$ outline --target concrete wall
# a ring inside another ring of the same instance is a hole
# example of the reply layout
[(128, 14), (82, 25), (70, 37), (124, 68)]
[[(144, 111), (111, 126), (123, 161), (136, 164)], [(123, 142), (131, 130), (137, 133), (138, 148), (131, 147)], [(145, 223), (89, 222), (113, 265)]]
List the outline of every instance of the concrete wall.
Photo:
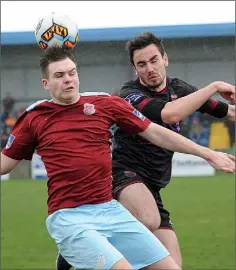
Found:
[[(234, 54), (235, 43), (234, 38), (202, 38), (200, 39), (180, 39), (166, 40), (164, 44), (169, 57), (169, 62), (168, 75), (174, 77), (178, 77), (198, 87), (203, 86), (215, 80), (223, 80), (233, 84), (235, 83), (235, 63)], [(135, 78), (135, 74), (129, 62), (127, 53), (124, 49), (124, 42), (103, 42), (99, 43), (79, 43), (75, 51), (78, 61), (81, 86), (81, 92), (90, 91), (100, 91), (113, 92), (119, 89), (123, 83), (130, 79)], [(48, 97), (47, 93), (41, 88), (41, 76), (39, 68), (39, 61), (40, 51), (37, 46), (2, 46), (1, 51), (1, 68), (1, 96), (3, 99), (7, 91), (11, 92), (15, 99), (28, 100), (17, 104), (16, 107), (26, 106), (39, 99)], [(23, 161), (11, 174), (11, 179), (18, 178), (31, 178), (29, 161)]]
[[(219, 38), (181, 39), (166, 40), (164, 44), (169, 57), (169, 65), (168, 72), (169, 76), (177, 77), (181, 78), (198, 87), (203, 86), (214, 80), (223, 80), (231, 83), (235, 83), (235, 70), (234, 47), (235, 42), (233, 37), (223, 37)], [(96, 43), (79, 43), (75, 51), (78, 60), (81, 85), (81, 92), (88, 91), (100, 91), (113, 92), (120, 88), (123, 83), (128, 80), (135, 77), (131, 66), (128, 60), (128, 55), (124, 48), (125, 42), (98, 42)], [(39, 68), (39, 63), (40, 49), (36, 46), (2, 46), (1, 57), (2, 70), (1, 77), (1, 86), (2, 98), (4, 98), (6, 92), (9, 91), (18, 99), (30, 99), (27, 103), (43, 98), (47, 98), (48, 94), (41, 88), (41, 76)]]
[[(132, 70), (127, 59), (126, 53), (123, 49), (124, 45), (120, 43), (81, 43), (75, 51), (79, 66), (80, 84), (81, 92), (90, 91), (102, 91), (113, 92), (119, 89), (122, 83), (130, 79), (132, 75)], [(44, 98), (48, 96), (41, 86), (41, 76), (39, 66), (39, 61), (40, 51), (38, 47), (34, 46), (16, 46), (11, 47), (2, 47), (2, 77), (1, 81), (2, 97), (4, 97), (6, 92), (9, 91), (17, 98), (37, 98)]]

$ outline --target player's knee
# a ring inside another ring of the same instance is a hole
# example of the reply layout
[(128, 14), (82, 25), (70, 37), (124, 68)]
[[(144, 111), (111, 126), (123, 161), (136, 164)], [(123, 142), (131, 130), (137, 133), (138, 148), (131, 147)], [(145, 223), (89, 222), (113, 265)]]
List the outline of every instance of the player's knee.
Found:
[(177, 265), (181, 268), (179, 269), (182, 269), (182, 258), (178, 259), (180, 260), (176, 260)]
[(143, 224), (152, 232), (154, 232), (159, 228), (161, 220), (159, 216), (157, 215), (155, 215), (151, 217), (149, 216), (150, 217), (145, 217), (142, 221)]
[(173, 255), (171, 254), (172, 257), (176, 263), (179, 267), (181, 270), (182, 268), (182, 257), (180, 253), (176, 254)]

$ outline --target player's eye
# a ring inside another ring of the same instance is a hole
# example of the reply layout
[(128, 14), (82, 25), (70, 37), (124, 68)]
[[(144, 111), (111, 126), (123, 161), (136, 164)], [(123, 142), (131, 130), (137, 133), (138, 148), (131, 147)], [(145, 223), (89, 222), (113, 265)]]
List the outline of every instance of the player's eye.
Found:
[(137, 65), (139, 68), (143, 68), (145, 65), (145, 63), (140, 63)]

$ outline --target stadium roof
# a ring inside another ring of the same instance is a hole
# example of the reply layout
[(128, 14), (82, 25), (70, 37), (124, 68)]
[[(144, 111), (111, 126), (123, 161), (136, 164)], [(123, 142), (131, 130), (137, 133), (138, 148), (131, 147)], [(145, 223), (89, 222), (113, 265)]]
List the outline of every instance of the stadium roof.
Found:
[[(89, 29), (81, 29), (79, 32), (79, 40), (82, 42), (89, 42), (112, 41), (117, 41), (128, 40), (136, 35), (141, 33), (145, 31), (151, 31), (155, 34), (162, 38), (187, 38), (191, 37), (195, 38), (200, 37), (235, 36), (235, 23), (218, 23), (216, 24), (206, 24), (188, 25), (154, 26), (133, 27), (111, 28)], [(35, 39), (34, 32), (5, 32), (1, 33), (1, 45), (20, 45), (35, 44)]]

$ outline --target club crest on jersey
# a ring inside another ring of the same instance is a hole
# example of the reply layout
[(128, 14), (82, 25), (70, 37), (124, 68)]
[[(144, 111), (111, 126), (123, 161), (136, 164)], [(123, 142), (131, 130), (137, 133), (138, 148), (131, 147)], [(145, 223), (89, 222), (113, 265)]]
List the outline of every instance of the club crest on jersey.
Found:
[(15, 136), (11, 134), (10, 135), (7, 142), (6, 147), (6, 149), (10, 148), (15, 138)]
[(105, 254), (101, 254), (98, 256), (97, 263), (95, 268), (96, 270), (99, 269), (104, 269), (106, 263), (106, 259), (104, 255)]
[(131, 171), (124, 171), (124, 173), (126, 176), (131, 178), (136, 176), (136, 173)]
[(83, 110), (84, 114), (89, 115), (93, 115), (94, 114), (96, 110), (95, 111), (95, 106), (93, 104), (85, 103), (84, 105), (84, 109)]
[(144, 121), (146, 117), (141, 113), (137, 110), (135, 109), (134, 108), (133, 114), (143, 121)]

